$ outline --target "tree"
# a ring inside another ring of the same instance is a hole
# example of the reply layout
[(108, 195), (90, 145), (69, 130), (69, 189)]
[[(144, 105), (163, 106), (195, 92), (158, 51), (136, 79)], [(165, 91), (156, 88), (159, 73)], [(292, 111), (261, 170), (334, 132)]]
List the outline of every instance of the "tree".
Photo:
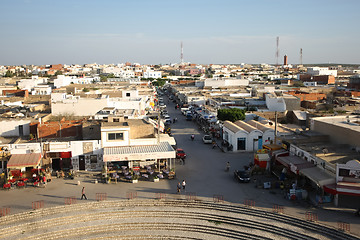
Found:
[(160, 79), (160, 78), (156, 80), (154, 80), (152, 81), (152, 85), (155, 86), (162, 87), (165, 83), (166, 81), (164, 79)]
[(62, 75), (63, 74), (62, 71), (58, 70), (55, 72), (55, 76)]
[(87, 88), (83, 88), (82, 92), (83, 91), (84, 92), (88, 92), (91, 91)]
[(100, 76), (100, 81), (103, 82), (107, 82), (107, 77), (103, 75)]
[(234, 122), (238, 120), (244, 120), (245, 118), (245, 110), (236, 108), (231, 108), (233, 109), (219, 109), (218, 112), (217, 116), (219, 120), (225, 121), (228, 120), (232, 122)]
[(8, 70), (5, 75), (5, 77), (12, 77), (15, 75), (10, 71)]

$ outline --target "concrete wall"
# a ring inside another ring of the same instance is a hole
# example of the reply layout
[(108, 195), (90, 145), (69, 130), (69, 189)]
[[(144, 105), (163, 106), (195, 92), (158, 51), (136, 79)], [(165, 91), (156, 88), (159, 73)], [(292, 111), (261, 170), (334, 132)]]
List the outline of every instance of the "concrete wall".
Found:
[(0, 122), (0, 136), (5, 137), (11, 137), (20, 136), (19, 133), (19, 126), (22, 125), (23, 127), (23, 136), (28, 136), (30, 133), (30, 126), (31, 120), (25, 119), (16, 119), (14, 120), (4, 120)]
[[(352, 146), (357, 146), (355, 147), (360, 148), (359, 134), (359, 130), (360, 126), (350, 125), (339, 126), (334, 124), (320, 121), (317, 121), (315, 117), (314, 119), (311, 120), (311, 130), (313, 130), (330, 136), (331, 141), (340, 144), (348, 144)], [(353, 129), (354, 128), (358, 129), (357, 131)], [(344, 123), (346, 121), (345, 117), (344, 119)]]
[(37, 129), (35, 133), (32, 134), (39, 136), (37, 137), (39, 138), (56, 138), (73, 137), (77, 137), (81, 138), (82, 136), (82, 124), (81, 122), (73, 121), (68, 121), (64, 122), (47, 122), (40, 124), (37, 125)]
[(286, 110), (286, 106), (284, 98), (280, 97), (275, 97), (271, 96), (268, 94), (266, 94), (265, 97), (267, 108), (271, 111), (284, 111)]
[(103, 108), (108, 106), (107, 104), (107, 100), (106, 98), (96, 99), (91, 98), (87, 99), (83, 98), (85, 99), (76, 99), (73, 103), (69, 102), (70, 103), (58, 102), (53, 102), (51, 106), (52, 115), (56, 116), (59, 115), (64, 115), (85, 116), (90, 116), (94, 115)]
[(22, 144), (10, 144), (8, 149), (11, 153), (12, 154), (22, 154), (37, 153), (41, 153), (41, 148), (40, 143), (26, 143)]

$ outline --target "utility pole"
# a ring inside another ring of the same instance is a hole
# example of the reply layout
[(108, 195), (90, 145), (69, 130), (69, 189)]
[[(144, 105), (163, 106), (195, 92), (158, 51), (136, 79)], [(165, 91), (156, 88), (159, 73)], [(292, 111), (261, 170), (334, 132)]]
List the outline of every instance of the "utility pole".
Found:
[(276, 40), (276, 67), (280, 66), (279, 65), (278, 58), (279, 60), (279, 37), (277, 37)]
[(180, 63), (183, 64), (184, 63), (183, 54), (183, 43), (181, 40), (181, 54), (180, 59), (181, 57), (180, 61), (181, 59)]
[(157, 137), (157, 144), (160, 144), (160, 110), (158, 110), (158, 122)]
[(275, 111), (275, 127), (274, 140), (274, 144), (278, 143), (277, 142), (277, 111)]

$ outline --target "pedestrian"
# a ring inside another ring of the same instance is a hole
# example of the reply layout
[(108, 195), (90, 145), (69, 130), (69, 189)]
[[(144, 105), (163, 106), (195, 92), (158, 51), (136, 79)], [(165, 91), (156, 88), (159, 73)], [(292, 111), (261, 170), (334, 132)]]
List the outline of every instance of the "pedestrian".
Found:
[(82, 188), (82, 192), (81, 201), (84, 197), (86, 201), (87, 199), (87, 198), (85, 194), (85, 187)]
[(181, 185), (180, 182), (178, 182), (177, 187), (177, 193), (180, 193), (181, 189)]
[(182, 164), (185, 165), (185, 158), (183, 156), (182, 160)]
[(182, 185), (184, 192), (185, 190), (186, 184), (185, 180), (183, 180)]

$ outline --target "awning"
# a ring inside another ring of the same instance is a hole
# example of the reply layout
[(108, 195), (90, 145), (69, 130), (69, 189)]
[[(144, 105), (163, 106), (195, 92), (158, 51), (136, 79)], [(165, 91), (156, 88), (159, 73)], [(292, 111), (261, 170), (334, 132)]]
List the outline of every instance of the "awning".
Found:
[(315, 183), (321, 187), (322, 187), (325, 185), (334, 184), (335, 182), (335, 176), (332, 175), (322, 170), (317, 167), (311, 167), (313, 168), (308, 168), (300, 169), (300, 173), (308, 178)]
[(104, 147), (104, 154), (103, 158), (104, 162), (115, 161), (130, 161), (137, 160), (158, 159), (175, 158), (176, 154), (175, 150), (171, 146), (168, 142), (161, 142), (157, 145), (146, 145), (138, 146), (116, 147)]
[(282, 156), (276, 155), (275, 158), (278, 162), (287, 167), (293, 172), (297, 174), (299, 173), (299, 170), (306, 168), (314, 168), (314, 166), (312, 163), (305, 160), (299, 157), (295, 156)]
[(335, 195), (337, 194), (337, 190), (336, 188), (337, 184), (330, 184), (328, 185), (324, 185), (323, 188), (326, 193), (331, 193), (329, 194)]
[(7, 164), (7, 167), (10, 168), (16, 168), (31, 167), (35, 167), (38, 165), (39, 165), (41, 158), (41, 154), (39, 153), (31, 153), (29, 154), (13, 154)]
[(324, 185), (324, 191), (331, 194), (335, 195), (337, 194), (341, 195), (345, 195), (360, 196), (360, 183), (346, 182), (338, 182), (338, 184), (334, 184)]

